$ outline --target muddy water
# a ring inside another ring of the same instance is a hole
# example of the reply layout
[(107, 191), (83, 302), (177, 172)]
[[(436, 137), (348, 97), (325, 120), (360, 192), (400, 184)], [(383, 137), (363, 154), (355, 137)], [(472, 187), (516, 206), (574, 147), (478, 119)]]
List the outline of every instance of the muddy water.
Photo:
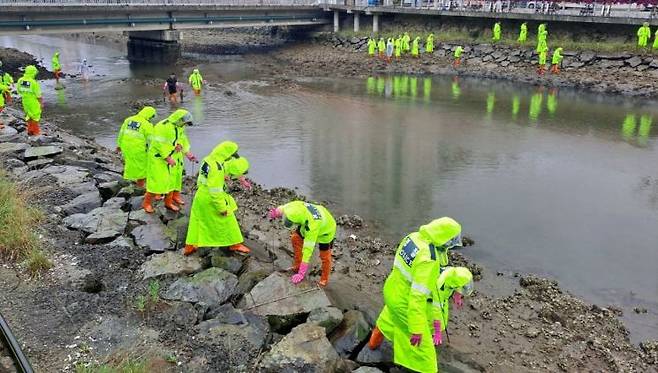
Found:
[[(377, 77), (361, 80), (323, 79), (299, 79), (282, 84), (263, 77), (246, 60), (217, 58), (199, 65), (210, 85), (202, 97), (187, 97), (183, 105), (194, 113), (198, 124), (189, 130), (194, 151), (203, 157), (217, 142), (228, 138), (239, 142), (252, 163), (251, 177), (267, 186), (294, 186), (316, 199), (331, 202), (343, 212), (358, 214), (375, 223), (389, 239), (396, 239), (436, 216), (449, 215), (458, 219), (478, 245), (468, 249), (468, 255), (492, 269), (506, 273), (532, 272), (557, 278), (564, 287), (594, 303), (621, 305), (635, 341), (658, 336), (658, 141), (658, 112), (654, 103), (495, 82), (452, 78)], [(153, 99), (161, 116), (172, 110), (162, 99), (159, 84), (150, 80), (165, 77), (169, 68), (129, 66), (118, 47), (44, 37), (18, 38), (0, 37), (0, 45), (14, 46), (45, 59), (47, 67), (55, 47), (61, 51), (64, 68), (69, 72), (81, 58), (88, 57), (97, 73), (88, 84), (69, 77), (65, 91), (54, 91), (52, 81), (45, 82), (46, 119), (52, 118), (76, 132), (94, 136), (103, 144), (111, 147), (120, 121), (134, 110), (128, 105), (136, 100)], [(632, 307), (648, 308), (648, 314), (636, 315)], [(186, 76), (191, 68), (178, 68), (179, 76)]]

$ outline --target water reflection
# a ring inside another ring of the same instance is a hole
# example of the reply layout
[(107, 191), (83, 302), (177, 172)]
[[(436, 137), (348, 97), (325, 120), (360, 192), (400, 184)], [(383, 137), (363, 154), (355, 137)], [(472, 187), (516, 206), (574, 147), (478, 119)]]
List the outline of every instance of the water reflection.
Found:
[(455, 101), (459, 99), (461, 95), (461, 89), (459, 83), (459, 77), (455, 76), (452, 81), (451, 87), (452, 97)]
[(637, 125), (637, 114), (627, 114), (622, 122), (621, 133), (622, 138), (627, 142), (631, 144), (636, 144), (641, 147), (647, 147), (653, 120), (651, 115), (644, 114), (640, 116), (639, 123), (639, 129)]

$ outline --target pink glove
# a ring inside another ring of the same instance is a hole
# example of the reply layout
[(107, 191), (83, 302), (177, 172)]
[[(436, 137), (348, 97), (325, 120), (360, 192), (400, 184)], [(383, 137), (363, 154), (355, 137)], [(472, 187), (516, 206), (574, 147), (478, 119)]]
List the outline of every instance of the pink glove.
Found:
[(298, 273), (292, 276), (291, 281), (294, 284), (299, 284), (304, 278), (309, 266), (308, 263), (306, 263), (302, 262), (299, 267)]
[(442, 342), (441, 321), (437, 320), (436, 319), (433, 323), (434, 327), (433, 342), (435, 346), (438, 346), (442, 344)]
[(269, 210), (268, 214), (268, 218), (271, 220), (273, 220), (281, 218), (283, 215), (283, 213), (281, 209), (277, 207), (278, 208), (273, 208)]
[(168, 157), (165, 159), (169, 166), (175, 166), (176, 164), (176, 162), (170, 157)]
[(454, 292), (453, 297), (453, 302), (458, 309), (461, 309), (463, 305), (463, 301), (462, 294), (458, 292)]
[(192, 161), (196, 161), (197, 159), (192, 152), (188, 152), (185, 154), (188, 160)]
[(419, 346), (421, 343), (422, 335), (420, 334), (412, 334), (410, 338), (410, 344), (413, 346)]
[(252, 185), (248, 179), (247, 179), (243, 176), (242, 176), (238, 178), (238, 179), (242, 187), (248, 190), (250, 190), (252, 189)]

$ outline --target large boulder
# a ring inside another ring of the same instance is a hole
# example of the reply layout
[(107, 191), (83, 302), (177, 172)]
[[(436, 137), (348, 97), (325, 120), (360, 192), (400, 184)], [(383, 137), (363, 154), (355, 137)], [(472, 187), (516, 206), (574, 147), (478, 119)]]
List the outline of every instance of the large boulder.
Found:
[(389, 366), (393, 366), (393, 348), (391, 344), (385, 339), (384, 339), (381, 345), (377, 349), (373, 350), (370, 349), (367, 344), (363, 347), (356, 358), (356, 362), (360, 364), (367, 365)]
[[(52, 176), (56, 179), (58, 186), (70, 188), (91, 180), (91, 176), (88, 169), (74, 166), (55, 165), (43, 169), (42, 171), (47, 174)], [(90, 183), (95, 189), (95, 183)]]
[(238, 258), (234, 256), (229, 256), (219, 250), (215, 250), (211, 255), (211, 265), (214, 267), (220, 268), (228, 271), (234, 274), (238, 275), (243, 267), (243, 257)]
[(307, 322), (315, 323), (325, 328), (327, 334), (329, 334), (340, 325), (343, 319), (343, 314), (341, 310), (335, 307), (321, 307), (313, 310), (309, 315)]
[(68, 215), (78, 213), (86, 213), (92, 210), (101, 206), (102, 202), (101, 196), (98, 191), (93, 191), (88, 193), (82, 194), (78, 196), (64, 205), (61, 206), (63, 212)]
[(155, 221), (151, 224), (141, 225), (135, 228), (131, 231), (131, 235), (134, 239), (136, 245), (141, 248), (150, 252), (161, 253), (174, 248), (174, 246), (170, 239), (165, 235), (165, 226), (159, 221)]
[(40, 146), (27, 148), (24, 153), (23, 157), (25, 161), (31, 160), (44, 157), (53, 157), (63, 152), (62, 147), (49, 145), (50, 146)]
[(267, 316), (274, 331), (284, 333), (294, 326), (304, 321), (306, 315), (316, 308), (330, 306), (331, 303), (322, 289), (306, 281), (296, 285), (291, 283), (289, 277), (276, 271), (259, 283), (245, 296), (245, 308), (259, 315)]
[(16, 140), (18, 137), (18, 132), (15, 128), (8, 126), (6, 126), (0, 129), (0, 142), (7, 142)]
[(340, 362), (340, 357), (326, 338), (324, 328), (318, 325), (312, 324), (303, 324), (296, 327), (278, 343), (272, 347), (271, 351), (266, 354), (259, 366), (261, 372), (269, 373), (270, 372), (297, 372), (320, 373), (335, 372)]
[(330, 336), (331, 342), (341, 357), (350, 357), (369, 335), (370, 331), (370, 326), (362, 312), (357, 310), (350, 310), (343, 315), (343, 321)]
[(82, 231), (91, 234), (98, 232), (105, 232), (109, 234), (108, 232), (118, 232), (117, 236), (123, 233), (128, 220), (128, 213), (113, 208), (99, 207), (86, 214), (74, 214), (67, 217), (63, 220), (64, 223), (68, 228)]
[(224, 270), (217, 268), (210, 268), (202, 272), (196, 274), (191, 277), (182, 278), (171, 284), (162, 297), (169, 300), (177, 300), (195, 303), (203, 303), (209, 306), (215, 306), (225, 302), (236, 293), (236, 290), (238, 281), (236, 276)]
[(384, 373), (381, 370), (374, 367), (364, 366), (362, 366), (357, 369), (352, 371), (352, 373)]
[(0, 155), (5, 156), (17, 154), (18, 154), (25, 151), (29, 146), (28, 144), (23, 143), (5, 142), (1, 142), (0, 145)]
[(148, 260), (143, 263), (141, 268), (144, 280), (164, 275), (186, 275), (195, 273), (201, 271), (202, 267), (202, 263), (200, 258), (196, 256), (184, 256), (179, 253), (169, 251), (161, 254), (157, 254), (150, 256)]

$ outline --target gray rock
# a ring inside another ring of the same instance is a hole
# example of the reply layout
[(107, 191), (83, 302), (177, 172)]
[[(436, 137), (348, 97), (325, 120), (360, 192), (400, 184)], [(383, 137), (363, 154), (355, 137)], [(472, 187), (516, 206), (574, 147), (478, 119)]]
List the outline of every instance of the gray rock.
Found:
[(119, 181), (109, 181), (111, 182), (107, 182), (99, 184), (98, 188), (104, 200), (109, 199), (117, 195), (117, 194), (121, 189), (122, 187)]
[(299, 316), (307, 314), (319, 307), (326, 307), (332, 305), (324, 291), (307, 281), (305, 281), (297, 285), (293, 285), (287, 276), (279, 272), (275, 272), (270, 275), (264, 280), (256, 285), (245, 297), (245, 303), (246, 309), (250, 309), (254, 313), (260, 315), (267, 316), (275, 331), (290, 327), (299, 322)]
[(352, 228), (358, 228), (363, 226), (364, 224), (364, 219), (357, 215), (343, 215), (336, 219), (336, 222), (338, 225), (345, 226)]
[(211, 266), (223, 269), (237, 275), (241, 270), (243, 266), (243, 256), (239, 259), (233, 256), (225, 256), (224, 253), (218, 253), (216, 250), (211, 257)]
[(130, 234), (134, 239), (136, 245), (140, 248), (147, 250), (147, 251), (161, 253), (175, 248), (171, 240), (166, 236), (165, 227), (160, 221), (154, 221), (153, 223), (139, 226), (133, 229)]
[(265, 356), (259, 365), (260, 371), (265, 373), (292, 372), (324, 373), (335, 372), (340, 362), (340, 358), (325, 336), (325, 329), (315, 324), (303, 324), (296, 327), (270, 350)]
[[(50, 166), (41, 170), (46, 174), (51, 175), (57, 180), (57, 184), (62, 187), (73, 187), (77, 185), (82, 184), (91, 179), (91, 177), (88, 169), (72, 166), (54, 165), (56, 166)], [(95, 187), (93, 183), (90, 184)]]
[(222, 323), (229, 324), (237, 325), (242, 323), (246, 323), (245, 317), (242, 311), (233, 307), (232, 303), (225, 303), (225, 304), (214, 307), (207, 309), (204, 316), (204, 320), (215, 319)]
[(243, 273), (239, 278), (238, 289), (238, 294), (245, 294), (252, 290), (254, 286), (269, 276), (273, 272), (270, 270), (261, 269), (259, 270), (251, 271)]
[(126, 249), (126, 250), (135, 248), (131, 240), (130, 242), (125, 236), (120, 236), (113, 241), (107, 244), (106, 245), (106, 246), (116, 248)]
[(68, 228), (78, 230), (92, 234), (98, 232), (105, 232), (114, 231), (120, 234), (123, 232), (127, 223), (128, 213), (113, 208), (99, 207), (86, 214), (74, 214), (67, 217), (63, 220), (64, 223)]
[(28, 161), (31, 160), (43, 157), (53, 157), (63, 152), (62, 147), (49, 145), (50, 146), (45, 146), (31, 147), (26, 149), (23, 156), (24, 160)]
[(535, 327), (529, 327), (525, 332), (525, 336), (532, 339), (538, 337), (540, 333), (540, 330)]
[(173, 283), (162, 296), (164, 299), (185, 301), (195, 303), (204, 303), (209, 306), (213, 306), (221, 304), (225, 302), (236, 293), (236, 289), (238, 280), (236, 276), (228, 272), (218, 268), (210, 268), (202, 272), (196, 274), (191, 277), (182, 278)]
[(142, 209), (138, 210), (129, 212), (129, 220), (136, 223), (140, 225), (149, 224), (156, 224), (160, 221), (157, 215), (153, 213), (149, 214)]
[(101, 206), (102, 200), (98, 191), (93, 191), (88, 193), (82, 194), (70, 201), (66, 204), (61, 206), (63, 212), (68, 215), (79, 213), (87, 213), (92, 210)]
[(105, 207), (118, 209), (122, 209), (123, 207), (126, 203), (125, 199), (120, 197), (113, 197), (104, 202), (103, 205)]
[(117, 181), (123, 181), (123, 178), (121, 174), (107, 171), (104, 171), (94, 175), (94, 180), (95, 178), (96, 182), (100, 184), (108, 182)]
[(360, 364), (387, 365), (393, 365), (393, 348), (391, 344), (385, 339), (384, 339), (382, 343), (378, 348), (374, 350), (370, 350), (367, 344), (362, 348), (357, 357), (356, 361)]
[[(142, 195), (143, 196), (134, 197), (130, 198), (129, 203), (131, 212), (132, 211), (136, 211), (142, 209), (142, 204), (144, 200), (144, 196)], [(117, 195), (121, 197), (121, 192)]]
[(579, 61), (585, 64), (589, 63), (595, 60), (596, 59), (596, 55), (594, 53), (590, 52), (583, 52), (580, 54)]
[(654, 68), (658, 68), (658, 59), (654, 59), (649, 63), (649, 67)]
[(357, 369), (352, 371), (352, 373), (384, 373), (381, 370), (373, 367), (366, 366), (362, 366)]
[(620, 67), (624, 65), (624, 61), (622, 60), (602, 60), (598, 62), (598, 63), (601, 68), (611, 68)]
[(257, 316), (249, 313), (245, 313), (238, 318), (226, 322), (220, 319), (213, 319), (202, 322), (195, 327), (197, 340), (206, 346), (219, 347), (219, 351), (231, 351), (231, 357), (217, 364), (215, 371), (235, 371), (235, 364), (239, 362), (241, 364), (247, 364), (258, 357), (269, 338), (269, 327), (265, 318), (261, 316)]
[(357, 310), (350, 310), (344, 314), (342, 323), (331, 333), (330, 338), (332, 344), (341, 357), (349, 357), (356, 349), (369, 336), (370, 330), (370, 326), (362, 312)]
[(130, 198), (136, 196), (143, 196), (145, 192), (144, 188), (139, 188), (135, 185), (134, 184), (130, 184), (130, 185), (123, 187), (117, 194), (118, 197)]
[(26, 167), (26, 164), (22, 161), (18, 159), (14, 158), (9, 158), (7, 159), (3, 159), (2, 162), (3, 166), (7, 169), (11, 170), (15, 168), (24, 167)]
[(314, 309), (309, 315), (307, 322), (311, 323), (315, 323), (325, 328), (327, 334), (329, 334), (338, 327), (341, 323), (343, 319), (343, 314), (341, 310), (335, 307), (323, 307)]
[(141, 269), (143, 274), (143, 278), (146, 279), (152, 278), (164, 275), (186, 275), (195, 273), (202, 270), (202, 263), (200, 258), (196, 256), (184, 256), (179, 253), (169, 251), (164, 253), (151, 255), (142, 265)]
[(108, 243), (112, 241), (122, 233), (115, 230), (104, 230), (102, 231), (98, 231), (86, 237), (85, 242), (92, 244), (97, 244)]
[(173, 304), (160, 315), (168, 324), (172, 324), (178, 327), (185, 328), (190, 328), (197, 324), (198, 318), (197, 310), (195, 308), (192, 304), (185, 302), (173, 302)]
[(28, 170), (34, 170), (41, 169), (53, 163), (53, 159), (48, 158), (44, 158), (42, 159), (38, 159), (32, 160), (27, 162)]
[(634, 68), (642, 64), (642, 59), (639, 57), (635, 56), (625, 61), (626, 64), (633, 68)]
[(18, 154), (22, 152), (28, 148), (29, 146), (28, 144), (22, 143), (4, 142), (0, 143), (0, 155), (9, 155)]
[(0, 142), (10, 142), (16, 140), (18, 137), (18, 131), (14, 128), (7, 125), (5, 125), (5, 127), (1, 129), (0, 130)]

